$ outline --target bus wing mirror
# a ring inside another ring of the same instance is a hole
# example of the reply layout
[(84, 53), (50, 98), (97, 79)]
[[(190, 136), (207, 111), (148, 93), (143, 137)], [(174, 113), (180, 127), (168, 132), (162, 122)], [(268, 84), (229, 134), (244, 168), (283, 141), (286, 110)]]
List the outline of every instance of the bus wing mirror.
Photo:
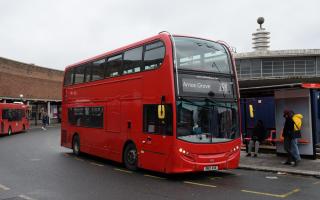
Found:
[(249, 112), (250, 118), (254, 118), (254, 109), (252, 104), (250, 104), (249, 107)]
[(165, 119), (165, 106), (163, 105), (158, 105), (158, 119)]

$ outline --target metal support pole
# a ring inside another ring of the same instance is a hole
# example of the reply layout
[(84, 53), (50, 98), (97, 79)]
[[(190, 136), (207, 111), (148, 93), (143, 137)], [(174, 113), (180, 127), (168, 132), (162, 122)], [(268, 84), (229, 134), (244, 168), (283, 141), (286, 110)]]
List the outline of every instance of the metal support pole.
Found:
[(50, 103), (50, 101), (48, 101), (47, 106), (47, 110), (48, 120), (48, 124), (50, 124), (50, 121), (51, 117), (50, 119), (51, 114)]
[(35, 122), (35, 126), (37, 126), (38, 116), (38, 103), (36, 103), (36, 109)]

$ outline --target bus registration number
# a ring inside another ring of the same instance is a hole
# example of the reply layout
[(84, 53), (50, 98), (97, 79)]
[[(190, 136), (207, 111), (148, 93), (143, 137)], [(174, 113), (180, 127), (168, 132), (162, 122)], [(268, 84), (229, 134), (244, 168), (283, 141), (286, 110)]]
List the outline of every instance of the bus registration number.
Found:
[(218, 166), (205, 166), (204, 169), (204, 171), (214, 171), (218, 170)]

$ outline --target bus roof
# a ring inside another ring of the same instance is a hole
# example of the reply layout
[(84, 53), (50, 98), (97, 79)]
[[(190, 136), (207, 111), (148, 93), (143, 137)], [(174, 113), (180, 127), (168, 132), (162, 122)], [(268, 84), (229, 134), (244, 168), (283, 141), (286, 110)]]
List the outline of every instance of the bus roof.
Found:
[(137, 42), (121, 47), (114, 50), (109, 51), (98, 55), (81, 61), (67, 66), (66, 69), (67, 70), (72, 67), (92, 61), (93, 61), (104, 58), (105, 57), (114, 54), (119, 53), (127, 49), (134, 48), (132, 47), (138, 46), (144, 44), (148, 42), (152, 42), (153, 40), (162, 39), (160, 38), (164, 38), (168, 35), (166, 34), (162, 34), (161, 32), (161, 34), (153, 36)]
[[(73, 67), (93, 61), (104, 58), (113, 54), (116, 54), (128, 49), (150, 42), (151, 42), (158, 39), (163, 39), (170, 36), (168, 32), (160, 32), (159, 34), (142, 40), (125, 46), (109, 51), (98, 55), (81, 61), (67, 66), (65, 70), (67, 70)], [(171, 36), (186, 37), (201, 39), (211, 41), (213, 41), (209, 39), (192, 36), (184, 35), (173, 35)], [(214, 41), (216, 42), (221, 44), (224, 45), (229, 48), (229, 47), (225, 42), (219, 41)]]

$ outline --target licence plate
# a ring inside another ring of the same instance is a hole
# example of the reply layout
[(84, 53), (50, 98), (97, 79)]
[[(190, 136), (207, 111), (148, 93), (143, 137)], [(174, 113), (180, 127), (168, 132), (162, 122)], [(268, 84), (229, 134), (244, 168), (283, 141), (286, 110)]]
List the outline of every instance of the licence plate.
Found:
[(218, 170), (218, 166), (205, 166), (204, 169), (204, 171), (214, 171)]

